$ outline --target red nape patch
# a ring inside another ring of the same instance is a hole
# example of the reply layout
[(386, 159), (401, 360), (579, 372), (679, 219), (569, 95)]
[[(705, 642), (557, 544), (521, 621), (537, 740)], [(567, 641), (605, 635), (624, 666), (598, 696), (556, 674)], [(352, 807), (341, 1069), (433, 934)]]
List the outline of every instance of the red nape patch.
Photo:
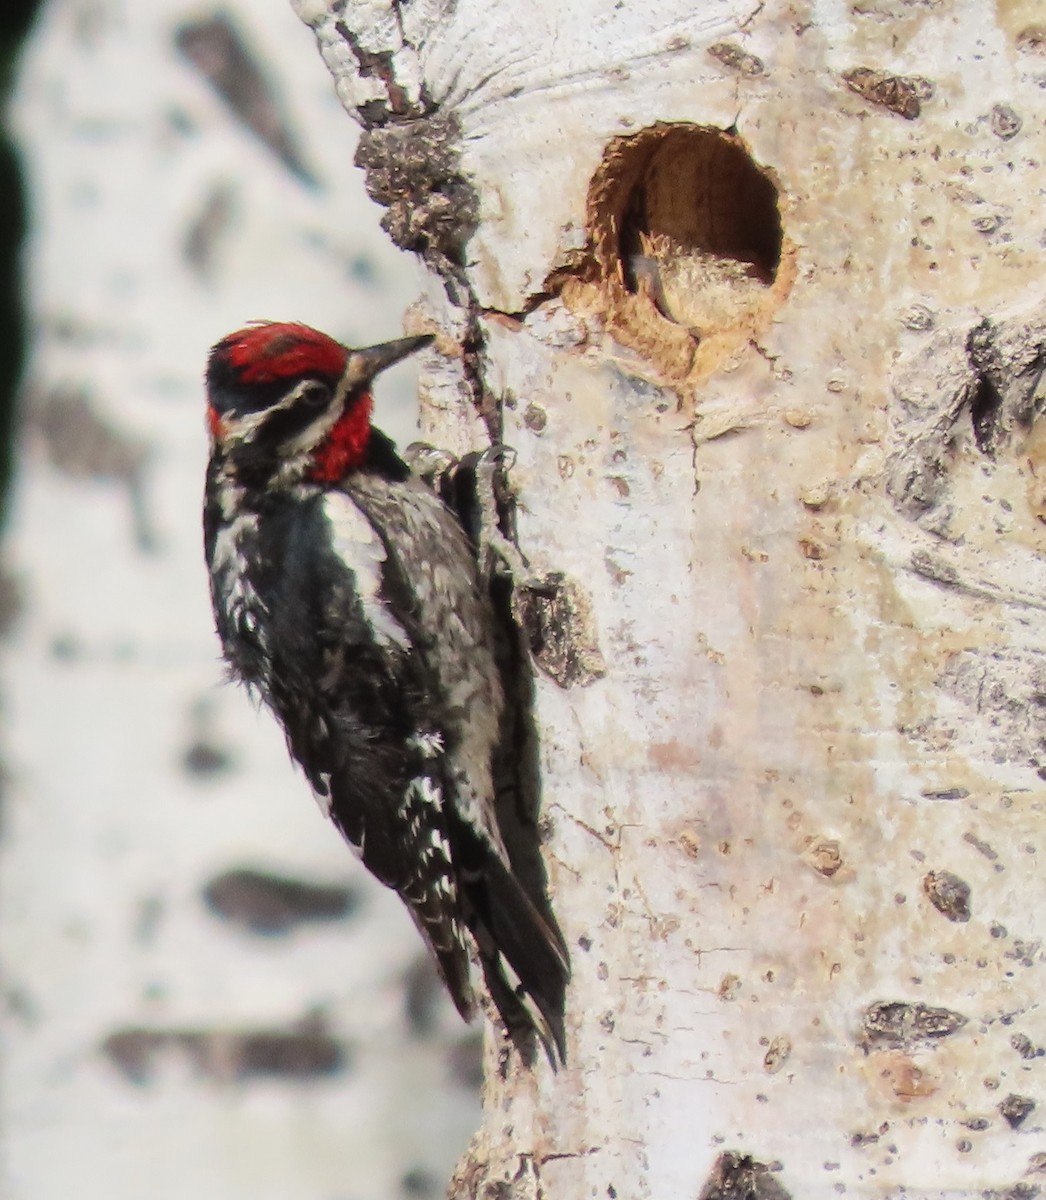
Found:
[(244, 328), (227, 336), (215, 348), (238, 372), (243, 383), (268, 383), (283, 379), (307, 375), (341, 376), (347, 361), (347, 350), (327, 335), (303, 324), (266, 322)]
[(335, 424), (327, 437), (314, 452), (314, 459), (310, 474), (314, 482), (333, 483), (343, 478), (347, 472), (359, 465), (365, 454), (370, 436), (373, 399), (369, 391), (348, 398), (345, 411)]
[(207, 412), (207, 424), (212, 440), (219, 441), (224, 431), (224, 425), (222, 417), (213, 405), (208, 405)]

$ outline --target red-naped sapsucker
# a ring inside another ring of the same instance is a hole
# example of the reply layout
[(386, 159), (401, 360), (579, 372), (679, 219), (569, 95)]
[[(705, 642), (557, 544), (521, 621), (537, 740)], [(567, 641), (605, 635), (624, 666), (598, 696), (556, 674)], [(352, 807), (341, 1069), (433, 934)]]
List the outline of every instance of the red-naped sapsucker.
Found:
[(494, 1003), (512, 1032), (531, 1024), (554, 1062), (563, 1056), (562, 998), (569, 967), (561, 936), (535, 907), (513, 871), (495, 816), (494, 760), (504, 700), (494, 646), (494, 614), (473, 546), (457, 515), (398, 455), (392, 442), (371, 424), (371, 381), (377, 373), (432, 341), (419, 336), (355, 351), (302, 324), (258, 323), (223, 338), (210, 352), (206, 376), (211, 447), (204, 508), (205, 547), (217, 630), (230, 671), (270, 707), (321, 805), (373, 874), (400, 895), (430, 947), (456, 1007), (467, 1020), (474, 1010), (466, 929), (474, 940)]

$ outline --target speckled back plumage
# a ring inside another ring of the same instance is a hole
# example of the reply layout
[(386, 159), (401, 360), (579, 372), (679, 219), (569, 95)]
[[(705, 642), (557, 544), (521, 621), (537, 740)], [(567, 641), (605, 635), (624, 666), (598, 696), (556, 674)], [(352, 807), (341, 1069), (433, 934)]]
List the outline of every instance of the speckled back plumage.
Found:
[[(469, 975), (468, 931), (475, 940), (494, 1001), (508, 1025), (533, 1024), (553, 1057), (564, 1052), (560, 1004), (567, 970), (562, 942), (543, 920), (516, 879), (496, 824), (492, 771), (504, 699), (495, 657), (490, 596), (478, 576), (475, 553), (453, 512), (402, 462), (381, 432), (353, 424), (352, 351), (339, 377), (335, 353), (323, 343), (315, 379), (308, 376), (309, 359), (289, 333), (283, 340), (304, 370), (280, 374), (280, 362), (261, 371), (261, 388), (280, 380), (280, 391), (254, 405), (235, 393), (237, 377), (224, 357), (212, 373), (226, 390), (212, 406), (213, 449), (205, 508), (205, 539), (216, 622), (228, 666), (272, 709), (318, 800), (373, 874), (400, 894), (431, 948), (456, 1006), (467, 1019), (475, 1008)], [(258, 446), (272, 425), (286, 441)], [(344, 457), (350, 464), (336, 480), (326, 477)], [(317, 394), (331, 397), (326, 411), (317, 402)]]

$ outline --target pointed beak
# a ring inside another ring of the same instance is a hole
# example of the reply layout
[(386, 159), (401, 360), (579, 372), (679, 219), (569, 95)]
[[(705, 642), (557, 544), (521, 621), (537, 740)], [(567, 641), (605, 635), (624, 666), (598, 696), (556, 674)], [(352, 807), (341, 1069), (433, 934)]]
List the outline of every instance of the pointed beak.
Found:
[(430, 344), (435, 339), (432, 334), (400, 339), (370, 347), (351, 351), (345, 376), (351, 389), (367, 383), (378, 374), (394, 364)]

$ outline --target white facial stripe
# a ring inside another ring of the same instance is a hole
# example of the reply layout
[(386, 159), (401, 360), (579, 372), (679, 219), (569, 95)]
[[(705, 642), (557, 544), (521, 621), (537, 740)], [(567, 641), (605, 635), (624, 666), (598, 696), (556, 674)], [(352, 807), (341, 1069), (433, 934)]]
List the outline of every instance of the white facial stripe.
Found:
[(355, 577), (355, 587), (366, 619), (377, 641), (384, 646), (395, 645), (403, 649), (411, 649), (409, 636), (384, 603), (381, 596), (383, 567), (387, 557), (385, 547), (372, 527), (354, 503), (343, 492), (331, 491), (322, 498), (321, 505), (331, 528), (333, 550)]
[(352, 383), (350, 377), (352, 373), (351, 360), (351, 354), (346, 369), (339, 380), (334, 392), (334, 402), (332, 406), (339, 414), (343, 411), (348, 393), (351, 389)]
[[(318, 411), (316, 419), (312, 422), (299, 434), (285, 443), (285, 453), (292, 456), (300, 452), (311, 450), (324, 439), (342, 414), (343, 400), (340, 396), (340, 383), (339, 389), (323, 409)], [(280, 402), (279, 408), (290, 407), (312, 387), (318, 386), (314, 381), (303, 381), (285, 400)], [(277, 410), (269, 409), (270, 413)]]
[[(253, 440), (259, 428), (274, 414), (288, 410), (296, 406), (307, 392), (318, 386), (326, 386), (313, 379), (305, 379), (272, 406), (257, 412), (248, 412), (230, 422), (226, 439), (229, 443), (246, 443)], [(336, 388), (333, 399), (317, 412), (316, 418), (295, 437), (285, 443), (287, 454), (293, 455), (313, 448), (327, 435), (342, 413), (345, 395), (344, 375)]]
[[(347, 397), (351, 387), (350, 370), (348, 367), (341, 377), (327, 406), (310, 425), (305, 428), (297, 437), (285, 443), (286, 457), (291, 458), (300, 453), (312, 451), (324, 440), (344, 413)], [(277, 408), (287, 406), (309, 386), (307, 382), (301, 385), (284, 401)]]

